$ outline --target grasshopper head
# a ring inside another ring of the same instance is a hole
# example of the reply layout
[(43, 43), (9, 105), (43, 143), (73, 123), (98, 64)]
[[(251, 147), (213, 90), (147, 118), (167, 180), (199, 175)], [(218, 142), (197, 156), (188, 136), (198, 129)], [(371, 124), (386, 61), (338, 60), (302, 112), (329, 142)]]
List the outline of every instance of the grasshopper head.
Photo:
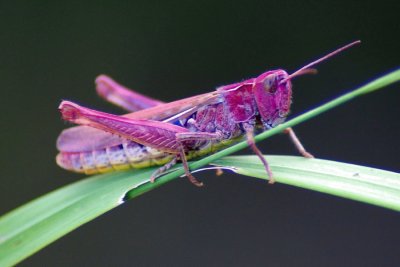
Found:
[(291, 80), (292, 78), (306, 74), (316, 73), (316, 70), (311, 68), (313, 66), (351, 47), (360, 43), (360, 40), (353, 42), (338, 49), (306, 65), (289, 75), (283, 70), (275, 70), (266, 72), (255, 78), (253, 92), (262, 122), (266, 128), (270, 128), (274, 127), (284, 121), (289, 112), (291, 101), (292, 90), (291, 89)]
[(272, 70), (274, 71), (269, 71), (262, 74), (255, 79), (255, 83), (253, 89), (254, 96), (261, 119), (265, 127), (271, 128), (283, 122), (289, 113), (290, 109), (292, 94), (291, 83), (290, 79), (286, 79), (289, 75), (283, 70)]

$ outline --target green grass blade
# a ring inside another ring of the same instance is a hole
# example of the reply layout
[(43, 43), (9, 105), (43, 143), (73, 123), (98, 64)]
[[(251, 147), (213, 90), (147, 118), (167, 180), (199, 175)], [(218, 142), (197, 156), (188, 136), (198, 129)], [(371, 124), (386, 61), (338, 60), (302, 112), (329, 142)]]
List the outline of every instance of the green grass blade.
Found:
[[(277, 182), (334, 195), (387, 208), (400, 211), (400, 174), (383, 170), (350, 164), (318, 159), (307, 159), (302, 157), (288, 156), (266, 156), (274, 174), (274, 178)], [(217, 160), (212, 164), (214, 165), (229, 169), (239, 174), (264, 179), (268, 178), (264, 167), (257, 156), (229, 156)]]
[[(8, 266), (16, 264), (55, 240), (76, 228), (122, 203), (124, 199), (133, 198), (178, 177), (184, 173), (182, 169), (171, 172), (158, 179), (155, 183), (149, 183), (148, 177), (155, 169), (146, 169), (139, 171), (117, 172), (105, 175), (94, 176), (59, 189), (41, 197), (5, 215), (0, 218), (0, 266)], [(286, 128), (296, 125), (361, 95), (377, 90), (400, 80), (400, 70), (397, 70), (353, 91), (284, 123), (255, 137), (255, 141), (260, 141), (281, 132)], [(191, 170), (196, 169), (247, 147), (246, 141), (236, 145), (190, 164)], [(353, 191), (351, 198), (361, 200), (364, 196)], [(393, 206), (387, 205), (394, 209), (398, 208)]]
[[(52, 192), (26, 204), (0, 218), (0, 266), (8, 266), (13, 265), (55, 240), (85, 223), (115, 207), (123, 203), (126, 192), (135, 188), (135, 194), (139, 195), (162, 184), (166, 180), (160, 180), (153, 184), (149, 183), (149, 177), (154, 169), (147, 169), (134, 172), (134, 176), (131, 172), (119, 172), (95, 176), (69, 185)], [(152, 186), (145, 186), (149, 184)]]

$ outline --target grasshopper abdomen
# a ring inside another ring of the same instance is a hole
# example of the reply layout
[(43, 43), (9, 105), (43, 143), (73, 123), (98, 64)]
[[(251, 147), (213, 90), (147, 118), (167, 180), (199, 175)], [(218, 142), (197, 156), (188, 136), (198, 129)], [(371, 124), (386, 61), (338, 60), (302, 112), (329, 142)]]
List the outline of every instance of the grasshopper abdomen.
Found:
[(170, 154), (127, 140), (124, 143), (117, 145), (91, 151), (73, 152), (60, 152), (56, 158), (58, 165), (64, 168), (75, 172), (88, 174), (103, 173), (118, 170), (122, 170), (132, 168), (143, 168), (156, 165), (164, 165), (174, 157)]

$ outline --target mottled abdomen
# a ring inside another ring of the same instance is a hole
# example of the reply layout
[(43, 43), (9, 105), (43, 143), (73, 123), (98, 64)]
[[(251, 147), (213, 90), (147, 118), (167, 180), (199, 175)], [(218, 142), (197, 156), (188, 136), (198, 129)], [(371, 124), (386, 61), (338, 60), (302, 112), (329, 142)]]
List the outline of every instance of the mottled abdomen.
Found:
[(65, 169), (76, 172), (89, 174), (102, 173), (117, 170), (122, 170), (132, 168), (143, 168), (156, 165), (163, 165), (172, 160), (175, 155), (167, 153), (129, 141), (124, 142), (124, 143), (98, 150), (83, 152), (60, 152), (57, 156), (56, 160), (58, 165)]
[[(118, 170), (123, 170), (132, 168), (139, 169), (154, 166), (161, 166), (171, 161), (176, 155), (164, 152), (127, 140), (127, 141), (121, 144), (98, 150), (83, 152), (61, 152), (57, 155), (56, 160), (58, 165), (63, 168), (74, 172), (90, 174), (103, 173)], [(187, 158), (188, 160), (209, 154), (242, 140), (241, 136), (236, 138), (224, 140), (218, 143), (208, 142), (199, 147), (194, 150), (187, 152)]]

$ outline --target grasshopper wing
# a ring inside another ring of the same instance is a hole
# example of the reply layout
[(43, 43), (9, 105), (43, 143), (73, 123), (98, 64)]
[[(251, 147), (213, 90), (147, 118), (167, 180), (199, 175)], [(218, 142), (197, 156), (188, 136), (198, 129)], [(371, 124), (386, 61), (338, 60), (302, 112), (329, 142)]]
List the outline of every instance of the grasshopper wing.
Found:
[[(221, 101), (220, 93), (216, 92), (212, 92), (160, 105), (124, 115), (122, 116), (133, 119), (166, 121), (171, 122), (176, 121), (183, 117), (188, 116), (203, 106), (217, 103)], [(63, 131), (58, 138), (57, 143), (57, 150), (64, 152), (80, 152), (97, 150), (123, 143), (125, 139), (113, 134), (87, 126), (75, 126), (67, 129)]]
[(63, 130), (59, 136), (57, 140), (57, 150), (64, 152), (88, 152), (104, 148), (109, 147), (115, 146), (121, 144), (126, 140), (116, 135), (111, 134), (91, 127), (85, 126), (76, 126)]

